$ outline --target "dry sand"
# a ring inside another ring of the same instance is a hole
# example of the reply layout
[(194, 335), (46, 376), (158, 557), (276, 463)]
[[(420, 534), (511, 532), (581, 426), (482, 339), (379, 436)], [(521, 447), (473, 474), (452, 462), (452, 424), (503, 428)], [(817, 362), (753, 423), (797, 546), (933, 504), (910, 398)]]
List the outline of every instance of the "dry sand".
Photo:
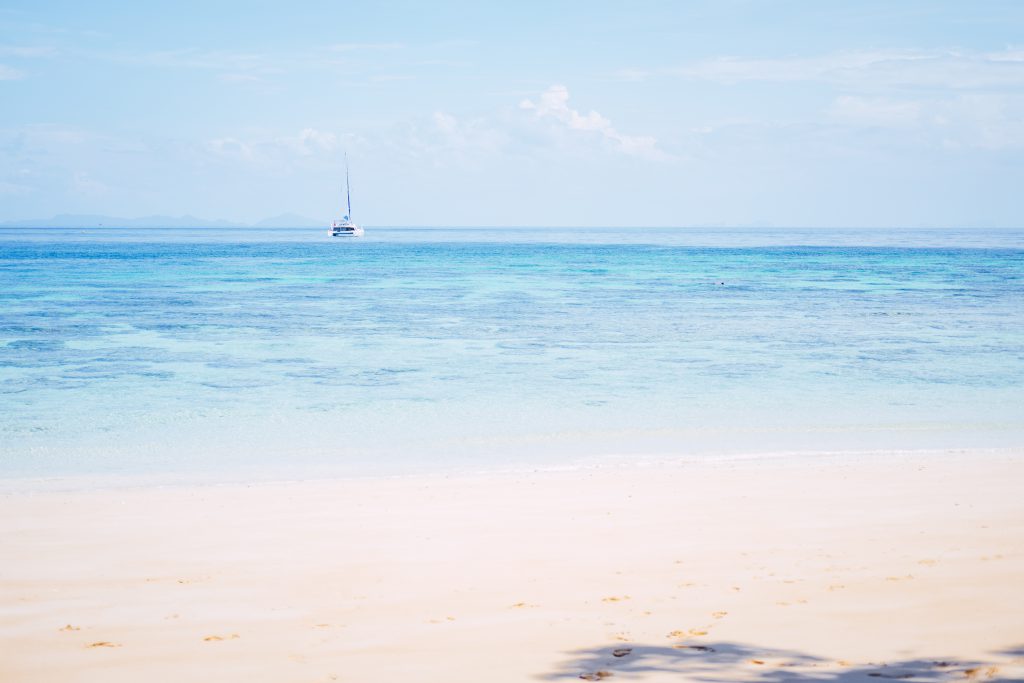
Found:
[(353, 682), (591, 680), (693, 681), (1024, 680), (1024, 453), (960, 453), (603, 468), (527, 474), (10, 494), (0, 500), (0, 681), (140, 681)]

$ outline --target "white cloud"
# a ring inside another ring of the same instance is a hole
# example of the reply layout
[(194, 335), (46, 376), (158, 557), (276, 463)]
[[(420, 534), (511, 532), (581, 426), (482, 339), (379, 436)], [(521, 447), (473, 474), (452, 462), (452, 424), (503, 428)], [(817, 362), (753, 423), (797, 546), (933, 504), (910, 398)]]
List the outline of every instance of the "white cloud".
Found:
[(621, 68), (612, 72), (612, 79), (629, 82), (641, 82), (647, 80), (651, 74), (648, 70), (633, 68)]
[(934, 104), (930, 122), (936, 133), (941, 136), (943, 146), (950, 148), (978, 148), (995, 150), (1015, 148), (1024, 148), (1024, 97), (985, 93), (970, 93)]
[(13, 183), (6, 181), (0, 180), (0, 195), (24, 195), (29, 193), (34, 189), (31, 187), (23, 184)]
[(457, 133), (458, 127), (458, 123), (454, 116), (441, 112), (435, 112), (433, 116), (434, 123), (438, 130), (445, 134), (451, 135)]
[(307, 156), (323, 152), (330, 152), (338, 149), (338, 138), (334, 133), (321, 131), (311, 128), (305, 128), (295, 138), (282, 138), (281, 142), (291, 147), (301, 154)]
[(23, 141), (26, 146), (37, 149), (42, 148), (57, 148), (70, 145), (79, 145), (101, 139), (101, 137), (87, 130), (48, 124), (31, 124), (11, 131), (16, 137)]
[(308, 127), (293, 135), (277, 135), (255, 134), (241, 137), (237, 136), (227, 136), (210, 140), (205, 143), (206, 150), (218, 158), (229, 159), (255, 164), (286, 167), (290, 164), (304, 159), (331, 158), (342, 149), (341, 135)]
[(219, 80), (229, 83), (257, 83), (262, 82), (263, 79), (256, 75), (244, 73), (226, 73), (219, 76)]
[(117, 62), (137, 66), (174, 69), (193, 69), (203, 71), (220, 72), (219, 77), (222, 81), (234, 83), (251, 83), (264, 81), (271, 77), (285, 73), (284, 64), (294, 64), (295, 60), (288, 58), (274, 58), (269, 55), (250, 52), (236, 52), (221, 50), (200, 50), (187, 48), (143, 53), (119, 53), (99, 55)]
[(56, 55), (57, 51), (55, 48), (47, 46), (27, 46), (5, 45), (0, 45), (0, 55), (5, 55), (23, 58), (48, 57)]
[(553, 85), (544, 92), (536, 103), (529, 99), (521, 101), (520, 108), (532, 112), (535, 120), (555, 120), (569, 130), (589, 134), (594, 134), (620, 151), (626, 154), (653, 159), (665, 159), (669, 156), (658, 148), (656, 138), (648, 136), (633, 136), (625, 135), (616, 130), (610, 120), (593, 110), (584, 115), (568, 106), (569, 94), (568, 89), (562, 85)]
[(824, 82), (842, 85), (942, 88), (958, 89), (981, 88), (1008, 88), (1024, 86), (1024, 50), (1014, 49), (984, 53), (953, 50), (931, 50), (893, 49), (840, 52), (810, 57), (760, 58), (721, 57), (694, 62), (666, 70), (671, 74), (685, 78), (733, 84), (748, 81), (785, 82)]
[(433, 116), (433, 123), (438, 136), (438, 142), (445, 147), (460, 152), (474, 151), (489, 152), (498, 152), (508, 141), (508, 136), (482, 119), (477, 119), (462, 121), (451, 115), (443, 112), (435, 112)]
[(401, 43), (361, 43), (356, 42), (352, 43), (341, 43), (330, 45), (327, 49), (334, 52), (376, 51), (400, 49), (405, 46)]
[(824, 80), (845, 70), (860, 69), (889, 60), (906, 58), (908, 53), (901, 51), (873, 51), (869, 52), (849, 52), (811, 57), (774, 58), (743, 58), (726, 56), (702, 60), (668, 70), (672, 74), (688, 78), (728, 83), (747, 81), (773, 81), (777, 82), (819, 80)]
[(253, 161), (256, 157), (255, 152), (252, 146), (234, 137), (225, 137), (211, 140), (206, 143), (206, 148), (217, 156), (227, 158), (232, 158), (247, 161)]
[(873, 98), (844, 95), (835, 99), (829, 112), (830, 117), (842, 123), (861, 125), (892, 127), (900, 127), (914, 125), (921, 121), (921, 103), (912, 101), (895, 101), (884, 98)]
[(912, 130), (917, 139), (933, 147), (952, 148), (1006, 149), (1024, 147), (1024, 96), (985, 92), (970, 92), (948, 97), (925, 97), (914, 99), (898, 99), (845, 95), (837, 97), (826, 112), (829, 119), (838, 124), (851, 126), (897, 129), (902, 136)]
[(149, 66), (184, 68), (211, 69), (237, 69), (242, 70), (266, 66), (266, 59), (261, 55), (253, 53), (241, 53), (217, 50), (209, 51), (189, 49), (170, 50), (122, 56), (121, 60)]
[(18, 80), (24, 78), (25, 74), (21, 71), (12, 67), (0, 64), (0, 80)]

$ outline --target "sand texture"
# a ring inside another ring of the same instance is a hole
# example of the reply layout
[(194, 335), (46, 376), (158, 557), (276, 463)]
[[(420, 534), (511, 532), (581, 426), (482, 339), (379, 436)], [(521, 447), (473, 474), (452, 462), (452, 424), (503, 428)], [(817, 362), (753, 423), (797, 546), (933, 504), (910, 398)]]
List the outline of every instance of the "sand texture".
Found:
[(0, 503), (0, 681), (120, 683), (129, 681), (366, 682), (429, 681), (448, 682), (593, 680), (694, 681), (1024, 680), (1024, 454), (957, 453), (605, 468), (523, 474), (4, 494)]

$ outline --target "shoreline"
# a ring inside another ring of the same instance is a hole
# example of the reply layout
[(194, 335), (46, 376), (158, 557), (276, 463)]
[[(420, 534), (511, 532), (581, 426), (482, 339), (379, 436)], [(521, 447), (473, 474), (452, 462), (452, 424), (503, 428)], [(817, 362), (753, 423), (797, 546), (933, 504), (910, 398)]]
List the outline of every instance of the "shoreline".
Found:
[(223, 471), (209, 471), (191, 474), (182, 472), (161, 472), (148, 475), (92, 474), (67, 474), (48, 477), (32, 476), (0, 476), (0, 496), (11, 496), (154, 489), (158, 490), (219, 488), (328, 483), (388, 481), (422, 481), (536, 475), (551, 473), (684, 467), (722, 467), (740, 464), (752, 467), (780, 465), (856, 463), (881, 459), (907, 459), (922, 458), (955, 459), (968, 454), (983, 458), (1024, 457), (1024, 447), (954, 447), (950, 448), (914, 448), (823, 451), (819, 449), (755, 452), (718, 452), (684, 454), (616, 455), (572, 459), (551, 464), (523, 463), (519, 465), (470, 467), (463, 464), (401, 473), (323, 471), (311, 466), (294, 467), (286, 477), (284, 472), (251, 471), (235, 478), (227, 478)]
[(256, 681), (473, 681), (572, 680), (606, 671), (621, 680), (818, 680), (855, 681), (916, 674), (922, 680), (1014, 680), (1024, 676), (1024, 597), (1018, 589), (1024, 566), (1023, 452), (819, 460), (820, 467), (806, 467), (806, 460), (684, 464), (515, 473), (95, 490), (0, 496), (0, 552), (9, 560), (0, 570), (0, 603), (10, 606), (0, 617), (0, 679), (35, 681), (235, 680)]

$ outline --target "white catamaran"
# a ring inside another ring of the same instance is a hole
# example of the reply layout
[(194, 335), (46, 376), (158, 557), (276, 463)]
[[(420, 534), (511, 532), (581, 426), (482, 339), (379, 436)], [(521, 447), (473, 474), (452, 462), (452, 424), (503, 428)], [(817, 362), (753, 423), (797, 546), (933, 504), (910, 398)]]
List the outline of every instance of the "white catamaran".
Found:
[(340, 219), (332, 221), (328, 234), (333, 237), (342, 236), (359, 237), (364, 235), (364, 229), (355, 224), (352, 219), (348, 161), (346, 153), (345, 157), (346, 171), (346, 196), (348, 213)]

